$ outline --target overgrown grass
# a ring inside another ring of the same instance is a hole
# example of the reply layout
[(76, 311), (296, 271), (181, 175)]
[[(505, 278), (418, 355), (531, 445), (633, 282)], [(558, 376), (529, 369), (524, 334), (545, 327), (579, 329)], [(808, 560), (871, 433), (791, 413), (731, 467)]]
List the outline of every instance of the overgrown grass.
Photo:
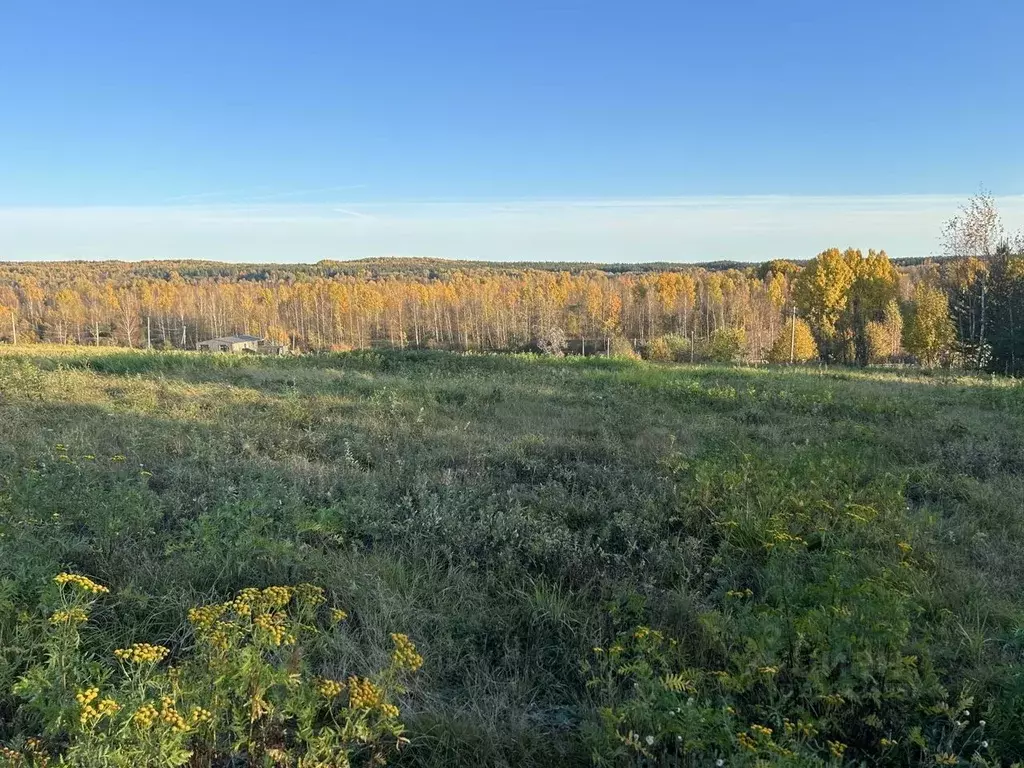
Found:
[(917, 373), (686, 367), (601, 359), (377, 352), (277, 359), (38, 347), (4, 350), (0, 358), (0, 610), (0, 704), (5, 722), (32, 729), (11, 689), (32, 657), (18, 623), (53, 574), (70, 568), (112, 587), (84, 643), (101, 656), (133, 642), (161, 642), (180, 655), (192, 648), (185, 611), (250, 586), (314, 582), (350, 612), (354, 639), (336, 645), (322, 662), (332, 677), (382, 666), (392, 630), (412, 636), (427, 661), (401, 703), (410, 742), (395, 759), (408, 766), (651, 764), (863, 761), (895, 764), (1024, 757), (1024, 441), (1024, 393), (1015, 382)]

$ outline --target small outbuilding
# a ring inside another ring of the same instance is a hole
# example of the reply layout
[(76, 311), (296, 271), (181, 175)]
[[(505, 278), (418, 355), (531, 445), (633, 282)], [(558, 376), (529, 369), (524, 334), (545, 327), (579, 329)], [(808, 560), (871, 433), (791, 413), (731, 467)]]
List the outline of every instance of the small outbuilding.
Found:
[(264, 355), (278, 356), (287, 354), (289, 349), (287, 344), (281, 344), (263, 340), (259, 343), (257, 351), (261, 354)]
[(259, 338), (259, 337), (243, 334), (210, 339), (197, 343), (197, 350), (204, 352), (217, 352), (241, 354), (285, 355), (288, 351), (288, 346)]
[(198, 343), (197, 350), (205, 352), (248, 353), (258, 353), (261, 339), (257, 337), (248, 335), (237, 335), (210, 339)]

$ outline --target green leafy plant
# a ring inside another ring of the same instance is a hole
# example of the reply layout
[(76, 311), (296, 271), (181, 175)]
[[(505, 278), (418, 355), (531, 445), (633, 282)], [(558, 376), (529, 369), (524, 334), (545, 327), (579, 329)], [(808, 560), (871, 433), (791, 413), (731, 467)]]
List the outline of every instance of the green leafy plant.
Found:
[(43, 725), (42, 739), (20, 750), (11, 744), (0, 758), (11, 764), (42, 765), (51, 758), (41, 744), (50, 744), (60, 763), (87, 768), (103, 766), (259, 765), (316, 768), (382, 763), (388, 753), (402, 744), (404, 729), (394, 697), (404, 693), (403, 679), (424, 662), (407, 636), (395, 633), (389, 665), (372, 674), (336, 680), (312, 674), (307, 654), (312, 634), (343, 631), (344, 610), (326, 608), (322, 589), (308, 584), (244, 589), (231, 601), (196, 607), (188, 613), (195, 645), (168, 666), (169, 647), (138, 642), (115, 651), (112, 659), (97, 658), (83, 649), (82, 634), (94, 605), (108, 590), (85, 576), (64, 573), (55, 577), (55, 597), (43, 643), (45, 659), (28, 670), (14, 689)]

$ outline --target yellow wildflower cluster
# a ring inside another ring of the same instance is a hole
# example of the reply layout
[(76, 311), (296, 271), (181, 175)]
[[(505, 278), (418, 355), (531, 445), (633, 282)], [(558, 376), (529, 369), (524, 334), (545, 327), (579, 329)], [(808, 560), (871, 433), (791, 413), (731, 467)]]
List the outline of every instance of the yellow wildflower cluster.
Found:
[(294, 592), (291, 588), (282, 586), (272, 586), (264, 589), (252, 588), (247, 588), (238, 593), (234, 600), (225, 604), (226, 608), (233, 609), (239, 616), (247, 616), (257, 613), (268, 613), (281, 609), (291, 601)]
[(757, 742), (746, 732), (739, 732), (737, 735), (737, 740), (742, 748), (752, 752), (757, 752), (759, 749)]
[(137, 709), (131, 719), (144, 730), (151, 728), (159, 716), (159, 712), (152, 704), (146, 703)]
[(213, 604), (192, 608), (188, 612), (188, 620), (197, 630), (206, 631), (210, 630), (218, 620), (228, 610), (228, 604)]
[(0, 746), (0, 757), (4, 758), (9, 761), (16, 764), (20, 762), (24, 757), (23, 753), (5, 746)]
[(25, 740), (25, 751), (23, 752), (4, 746), (0, 746), (0, 758), (5, 759), (7, 764), (16, 765), (26, 764), (40, 768), (46, 768), (49, 764), (49, 756), (41, 740), (34, 737)]
[(209, 641), (211, 645), (218, 649), (225, 650), (230, 647), (232, 635), (236, 628), (232, 622), (220, 620), (224, 615), (232, 607), (232, 603), (226, 603), (203, 606), (190, 609), (188, 613), (188, 620), (196, 630), (198, 635)]
[(772, 550), (777, 544), (789, 544), (794, 547), (798, 545), (806, 545), (806, 541), (802, 537), (796, 536), (785, 531), (781, 531), (773, 533), (773, 541), (764, 542), (764, 547), (768, 550)]
[(763, 666), (758, 669), (758, 671), (761, 675), (772, 676), (778, 674), (779, 669), (775, 666)]
[(81, 608), (76, 607), (67, 609), (57, 610), (50, 616), (49, 620), (52, 625), (69, 624), (80, 624), (88, 621), (88, 614)]
[(799, 719), (795, 724), (788, 719), (784, 719), (783, 724), (787, 736), (798, 735), (807, 739), (813, 738), (818, 732), (816, 727), (810, 722)]
[(109, 589), (107, 587), (97, 584), (87, 577), (77, 574), (73, 574), (65, 572), (57, 575), (54, 579), (55, 583), (62, 586), (68, 584), (80, 590), (94, 594), (108, 593)]
[(353, 676), (348, 679), (349, 697), (349, 707), (353, 709), (376, 709), (385, 703), (383, 690), (368, 679)]
[(239, 615), (247, 616), (252, 614), (252, 603), (260, 598), (261, 591), (257, 588), (247, 588), (240, 591), (233, 601), (223, 604), (224, 610), (232, 610)]
[(730, 598), (748, 598), (753, 596), (753, 590), (747, 588), (743, 590), (730, 590), (726, 592), (726, 596)]
[(24, 764), (41, 768), (45, 768), (49, 765), (50, 759), (43, 743), (39, 738), (32, 737), (25, 740), (25, 748), (23, 752), (4, 746), (0, 746), (0, 762), (6, 761), (4, 765), (20, 765)]
[(327, 679), (322, 679), (317, 682), (316, 686), (319, 693), (324, 697), (328, 699), (332, 699), (337, 697), (344, 691), (345, 687), (344, 683), (335, 680)]
[(306, 583), (297, 584), (293, 589), (294, 597), (298, 602), (312, 606), (317, 606), (327, 601), (323, 589), (318, 586)]
[(897, 542), (897, 546), (903, 554), (907, 554), (911, 552), (913, 548), (910, 544), (904, 541)]
[(383, 716), (390, 719), (398, 718), (400, 714), (399, 708), (393, 704), (389, 703), (385, 703), (380, 706), (380, 711)]
[(284, 613), (278, 612), (273, 613), (262, 613), (258, 614), (253, 617), (253, 624), (268, 634), (276, 647), (283, 643), (289, 645), (295, 643), (295, 637), (287, 632), (286, 617)]
[(162, 722), (170, 726), (175, 730), (182, 732), (189, 730), (189, 726), (186, 720), (180, 714), (175, 707), (175, 703), (172, 697), (165, 696), (161, 698), (161, 709), (159, 713), (159, 717)]
[(177, 711), (173, 697), (165, 696), (161, 698), (159, 711), (152, 703), (146, 703), (137, 709), (132, 718), (135, 723), (143, 729), (149, 729), (159, 721), (177, 731), (182, 732), (188, 731), (192, 726), (212, 720), (212, 712), (201, 707), (192, 707), (188, 721)]
[(170, 652), (167, 647), (142, 643), (136, 643), (129, 647), (115, 650), (113, 655), (120, 660), (138, 664), (153, 663), (157, 663), (163, 659)]
[(97, 700), (100, 691), (94, 687), (79, 692), (76, 696), (76, 700), (80, 706), (80, 723), (85, 726), (97, 721), (106, 716), (111, 716), (121, 708), (114, 699), (106, 698)]
[(898, 744), (896, 741), (888, 738), (883, 737), (880, 741), (880, 746), (884, 748), (889, 748), (894, 747)]
[(330, 611), (330, 618), (332, 623), (335, 624), (345, 621), (348, 617), (348, 614), (344, 610), (336, 608), (332, 608)]
[(414, 645), (407, 635), (399, 633), (392, 633), (391, 638), (395, 646), (392, 656), (392, 661), (399, 669), (407, 669), (411, 671), (415, 671), (421, 667), (423, 663), (423, 658), (417, 651)]
[(838, 741), (829, 740), (827, 743), (830, 753), (834, 758), (839, 759), (841, 758), (847, 749), (847, 745)]
[(652, 639), (656, 641), (661, 641), (664, 637), (661, 632), (645, 626), (640, 626), (634, 631), (633, 635), (634, 639), (644, 641), (642, 640)]
[(220, 622), (208, 638), (212, 646), (221, 650), (227, 650), (231, 645), (234, 632), (235, 626), (229, 622)]
[(940, 753), (935, 755), (935, 761), (937, 765), (947, 765), (951, 766), (960, 764), (960, 760), (958, 756), (952, 753)]
[(758, 753), (765, 750), (785, 758), (793, 757), (795, 753), (791, 750), (775, 742), (772, 738), (773, 730), (768, 727), (757, 724), (752, 724), (748, 731), (740, 732), (736, 734), (739, 745), (750, 752)]
[(287, 614), (282, 610), (294, 599), (305, 605), (316, 606), (326, 601), (322, 588), (308, 584), (300, 584), (295, 587), (273, 586), (262, 589), (256, 588), (247, 588), (239, 592), (234, 599), (227, 602), (194, 608), (189, 611), (188, 618), (199, 634), (217, 648), (226, 649), (231, 645), (232, 637), (238, 633), (247, 631), (249, 620), (257, 628), (268, 635), (274, 645), (290, 645), (297, 641), (295, 635), (288, 631)]

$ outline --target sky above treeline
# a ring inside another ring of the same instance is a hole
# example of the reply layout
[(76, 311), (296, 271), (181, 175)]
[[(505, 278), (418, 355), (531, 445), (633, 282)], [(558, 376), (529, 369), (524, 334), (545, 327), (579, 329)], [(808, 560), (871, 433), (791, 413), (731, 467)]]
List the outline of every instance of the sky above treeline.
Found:
[(10, 0), (0, 5), (0, 259), (207, 258), (235, 261), (308, 261), (398, 255), (483, 259), (624, 261), (807, 258), (829, 245), (884, 248), (894, 256), (927, 256), (939, 251), (939, 228), (966, 196), (985, 188), (997, 196), (1008, 228), (1024, 228), (1024, 109), (1018, 49), (1024, 4), (1011, 0), (820, 3), (572, 2), (298, 3), (217, 1), (44, 3)]

